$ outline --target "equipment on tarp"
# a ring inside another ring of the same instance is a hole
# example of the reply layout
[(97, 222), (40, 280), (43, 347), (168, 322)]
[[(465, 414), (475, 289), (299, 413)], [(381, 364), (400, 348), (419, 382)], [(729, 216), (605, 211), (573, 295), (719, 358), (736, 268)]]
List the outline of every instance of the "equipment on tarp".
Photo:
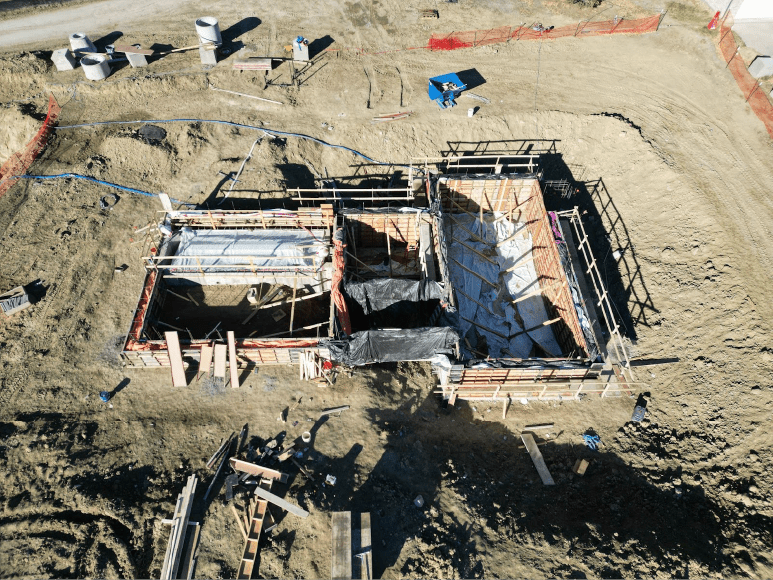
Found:
[(431, 100), (435, 101), (442, 109), (450, 108), (456, 105), (455, 99), (459, 97), (462, 91), (466, 89), (466, 86), (454, 72), (429, 79), (428, 93)]
[(298, 35), (292, 44), (293, 54), (293, 61), (309, 61), (309, 41), (302, 36)]

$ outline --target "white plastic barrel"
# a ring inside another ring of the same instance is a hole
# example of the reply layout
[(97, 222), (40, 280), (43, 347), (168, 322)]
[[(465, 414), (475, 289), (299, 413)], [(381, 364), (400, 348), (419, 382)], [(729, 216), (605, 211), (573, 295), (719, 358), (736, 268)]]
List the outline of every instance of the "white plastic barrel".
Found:
[(217, 18), (210, 16), (198, 18), (195, 23), (197, 33), (201, 44), (212, 43), (219, 47), (222, 43), (222, 39)]
[(109, 63), (106, 56), (99, 54), (101, 55), (96, 55), (86, 56), (81, 59), (81, 66), (83, 69), (87, 79), (94, 81), (104, 80), (111, 72)]
[(77, 32), (69, 35), (70, 44), (73, 52), (97, 52), (96, 47), (84, 32)]

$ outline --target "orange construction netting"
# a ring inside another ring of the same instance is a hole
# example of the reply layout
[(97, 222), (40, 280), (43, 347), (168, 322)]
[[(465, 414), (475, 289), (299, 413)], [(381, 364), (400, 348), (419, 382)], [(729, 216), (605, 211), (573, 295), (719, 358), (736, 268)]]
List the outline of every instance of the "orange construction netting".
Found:
[(742, 58), (737, 54), (738, 47), (731, 29), (732, 25), (732, 17), (725, 19), (720, 27), (719, 46), (721, 53), (742, 92), (744, 97), (758, 118), (762, 121), (771, 137), (773, 137), (773, 106), (761, 85), (749, 72)]
[(24, 174), (43, 150), (57, 121), (61, 108), (54, 97), (50, 94), (47, 116), (42, 126), (37, 133), (21, 152), (14, 153), (0, 168), (0, 196), (7, 192), (19, 176)]
[(456, 31), (446, 35), (435, 34), (430, 39), (427, 46), (430, 50), (452, 50), (463, 48), (475, 47), (506, 42), (512, 39), (520, 40), (552, 39), (572, 36), (577, 37), (593, 36), (615, 34), (641, 34), (656, 31), (660, 23), (661, 13), (647, 17), (633, 20), (619, 19), (597, 22), (581, 22), (576, 25), (565, 26), (548, 30), (536, 30), (532, 27), (520, 26), (516, 28), (507, 26), (486, 30)]

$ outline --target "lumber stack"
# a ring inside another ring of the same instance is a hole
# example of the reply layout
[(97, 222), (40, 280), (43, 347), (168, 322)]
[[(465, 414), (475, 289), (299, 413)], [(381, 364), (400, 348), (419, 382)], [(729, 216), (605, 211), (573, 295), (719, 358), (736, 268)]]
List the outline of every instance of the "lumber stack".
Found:
[(171, 521), (171, 532), (160, 576), (161, 580), (169, 580), (181, 578), (191, 578), (195, 564), (195, 554), (199, 531), (199, 523), (190, 521), (190, 515), (198, 478), (191, 474), (183, 491), (178, 497), (173, 517)]

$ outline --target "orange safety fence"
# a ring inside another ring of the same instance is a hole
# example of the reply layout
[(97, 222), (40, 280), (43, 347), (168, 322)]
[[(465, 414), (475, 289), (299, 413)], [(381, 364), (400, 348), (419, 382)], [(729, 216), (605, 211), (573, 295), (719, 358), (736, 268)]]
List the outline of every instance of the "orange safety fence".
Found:
[(37, 133), (21, 152), (14, 153), (0, 168), (0, 196), (7, 192), (20, 176), (24, 174), (43, 150), (53, 129), (56, 124), (61, 108), (52, 94), (50, 95), (47, 116), (42, 126)]
[(732, 16), (724, 20), (720, 28), (720, 34), (718, 43), (722, 55), (742, 92), (744, 97), (758, 118), (762, 121), (771, 137), (773, 137), (773, 106), (759, 82), (749, 72), (742, 58), (738, 53), (738, 46), (732, 32)]
[(548, 39), (567, 37), (579, 37), (618, 34), (641, 34), (657, 31), (662, 14), (657, 14), (645, 18), (629, 20), (621, 18), (607, 21), (593, 22), (582, 21), (577, 24), (546, 30), (535, 29), (535, 25), (514, 27), (506, 26), (484, 30), (462, 31), (456, 31), (446, 35), (436, 34), (430, 38), (427, 47), (431, 50), (451, 50), (474, 47), (506, 42), (510, 40), (525, 40)]

